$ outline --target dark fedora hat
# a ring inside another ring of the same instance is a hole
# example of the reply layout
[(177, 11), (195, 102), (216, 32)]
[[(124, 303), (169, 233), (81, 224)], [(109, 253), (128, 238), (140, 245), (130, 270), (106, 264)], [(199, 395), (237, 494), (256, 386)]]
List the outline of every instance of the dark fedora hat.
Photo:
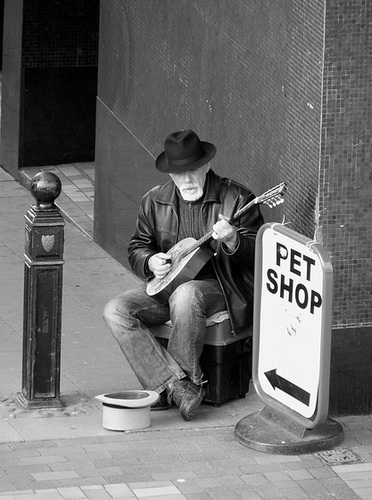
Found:
[(197, 169), (211, 160), (216, 152), (216, 147), (210, 143), (201, 141), (195, 132), (191, 130), (186, 130), (182, 131), (171, 133), (166, 139), (164, 144), (165, 151), (159, 155), (156, 161), (156, 167), (159, 171), (167, 173), (180, 173)]

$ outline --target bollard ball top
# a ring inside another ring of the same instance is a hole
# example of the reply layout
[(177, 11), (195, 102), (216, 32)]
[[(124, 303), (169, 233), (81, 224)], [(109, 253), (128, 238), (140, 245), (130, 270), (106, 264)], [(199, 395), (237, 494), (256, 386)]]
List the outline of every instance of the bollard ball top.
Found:
[(44, 210), (50, 209), (54, 207), (54, 200), (58, 197), (60, 193), (62, 188), (62, 184), (58, 176), (51, 172), (44, 171), (35, 175), (31, 180), (29, 189), (31, 193), (35, 199), (37, 208)]

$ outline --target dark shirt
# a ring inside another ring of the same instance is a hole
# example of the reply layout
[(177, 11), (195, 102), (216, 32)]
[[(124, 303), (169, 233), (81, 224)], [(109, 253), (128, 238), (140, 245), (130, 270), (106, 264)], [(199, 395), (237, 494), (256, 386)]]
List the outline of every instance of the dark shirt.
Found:
[[(178, 198), (179, 231), (177, 238), (177, 242), (187, 237), (192, 237), (198, 240), (205, 235), (202, 228), (202, 211), (203, 197), (195, 201), (185, 201), (180, 195)], [(193, 279), (201, 280), (211, 278), (217, 279), (211, 259), (210, 259)]]

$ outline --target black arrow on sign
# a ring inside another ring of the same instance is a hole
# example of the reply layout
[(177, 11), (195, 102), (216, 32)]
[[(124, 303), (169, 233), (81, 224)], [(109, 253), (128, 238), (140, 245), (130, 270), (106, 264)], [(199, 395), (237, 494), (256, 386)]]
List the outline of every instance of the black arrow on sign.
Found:
[(310, 394), (301, 388), (277, 374), (277, 369), (272, 370), (264, 373), (275, 391), (276, 387), (299, 401), (309, 407), (310, 398)]

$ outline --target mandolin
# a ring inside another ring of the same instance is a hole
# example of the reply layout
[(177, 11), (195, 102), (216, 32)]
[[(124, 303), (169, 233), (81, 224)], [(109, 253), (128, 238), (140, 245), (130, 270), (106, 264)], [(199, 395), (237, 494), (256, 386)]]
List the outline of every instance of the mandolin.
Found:
[[(183, 283), (193, 279), (212, 256), (213, 252), (208, 246), (202, 246), (212, 240), (213, 229), (211, 230), (198, 240), (192, 237), (184, 238), (173, 246), (166, 254), (170, 260), (171, 264), (171, 268), (167, 275), (161, 278), (156, 277), (149, 281), (145, 290), (149, 296), (156, 296), (166, 301), (176, 288)], [(252, 200), (246, 205), (240, 209), (230, 218), (228, 223), (233, 224), (237, 221), (254, 206), (260, 204), (266, 204), (271, 208), (285, 201), (283, 197), (287, 190), (287, 186), (284, 182), (267, 191), (261, 195)]]

